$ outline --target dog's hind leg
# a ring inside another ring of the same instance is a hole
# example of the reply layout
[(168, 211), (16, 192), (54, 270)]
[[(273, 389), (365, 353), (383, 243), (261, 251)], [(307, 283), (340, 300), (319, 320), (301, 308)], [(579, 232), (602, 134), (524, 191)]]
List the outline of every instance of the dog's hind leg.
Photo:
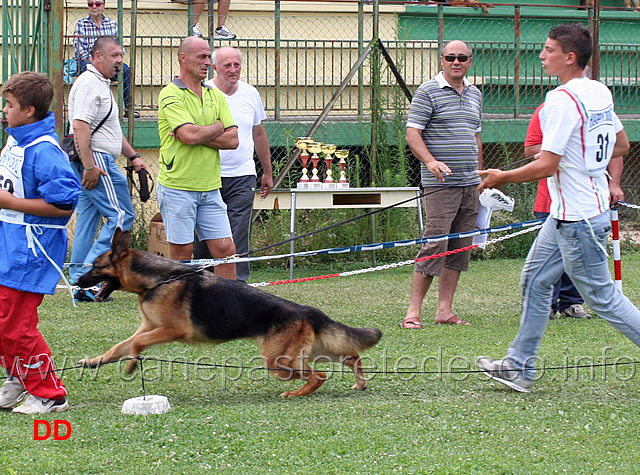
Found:
[(271, 371), (280, 379), (301, 379), (307, 381), (302, 387), (294, 391), (285, 391), (279, 396), (291, 398), (308, 395), (320, 388), (326, 379), (326, 374), (311, 368), (306, 362), (299, 364), (295, 364), (295, 361), (286, 356), (275, 360), (276, 368), (283, 368), (283, 370)]
[(326, 374), (311, 368), (308, 363), (315, 337), (312, 327), (306, 322), (301, 321), (284, 330), (279, 330), (276, 334), (265, 337), (260, 344), (268, 368), (277, 379), (284, 380), (301, 379), (307, 381), (302, 387), (294, 391), (286, 391), (279, 396), (292, 398), (310, 394), (317, 390), (326, 381)]
[(307, 381), (302, 387), (294, 391), (286, 391), (280, 394), (281, 397), (286, 397), (291, 398), (308, 395), (316, 391), (323, 384), (326, 379), (326, 374), (311, 368), (305, 361), (300, 362), (296, 362), (297, 356), (283, 355), (275, 358), (267, 359), (268, 368), (277, 379), (284, 380), (301, 379)]
[(353, 370), (355, 375), (356, 383), (351, 389), (356, 390), (367, 390), (367, 382), (362, 364), (359, 355), (355, 354), (354, 355), (342, 357), (340, 358), (340, 362)]

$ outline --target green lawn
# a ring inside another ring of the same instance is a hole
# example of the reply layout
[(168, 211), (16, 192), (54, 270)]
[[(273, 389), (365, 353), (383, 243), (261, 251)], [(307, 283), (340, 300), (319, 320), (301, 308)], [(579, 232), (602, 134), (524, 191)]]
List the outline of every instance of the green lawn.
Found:
[[(640, 351), (601, 319), (551, 321), (540, 354), (545, 366), (567, 368), (545, 370), (530, 395), (515, 393), (477, 373), (451, 372), (471, 369), (476, 356), (502, 357), (518, 328), (520, 303), (519, 276), (522, 260), (472, 261), (471, 270), (462, 276), (455, 304), (458, 315), (474, 324), (470, 327), (436, 326), (430, 323), (435, 310), (435, 288), (427, 296), (421, 332), (397, 327), (407, 307), (412, 270), (411, 266), (369, 274), (272, 287), (267, 291), (324, 309), (332, 318), (353, 326), (376, 326), (384, 332), (380, 344), (367, 353), (366, 366), (377, 369), (366, 392), (350, 391), (354, 376), (337, 370), (319, 391), (308, 397), (285, 401), (277, 395), (301, 384), (297, 382), (280, 382), (258, 371), (187, 366), (147, 360), (144, 364), (146, 393), (168, 396), (173, 409), (164, 415), (136, 416), (121, 414), (123, 401), (142, 394), (141, 375), (126, 376), (118, 364), (108, 365), (97, 371), (70, 369), (63, 373), (71, 409), (62, 414), (37, 417), (45, 420), (65, 419), (71, 423), (72, 435), (67, 441), (33, 441), (33, 418), (1, 411), (0, 466), (9, 473), (203, 473), (211, 469), (233, 473), (459, 473), (635, 473), (637, 469), (637, 443), (640, 436), (640, 386), (635, 364), (575, 369), (576, 364), (619, 362), (640, 360)], [(67, 293), (60, 292), (42, 303), (40, 328), (49, 343), (59, 368), (73, 367), (80, 358), (97, 355), (130, 335), (138, 326), (136, 297), (118, 292), (113, 303), (72, 306)], [(242, 341), (214, 347), (170, 344), (147, 350), (147, 357), (257, 367), (255, 344)], [(640, 302), (640, 253), (623, 256), (625, 291), (634, 302)], [(262, 270), (253, 274), (254, 281), (285, 279), (287, 270)]]

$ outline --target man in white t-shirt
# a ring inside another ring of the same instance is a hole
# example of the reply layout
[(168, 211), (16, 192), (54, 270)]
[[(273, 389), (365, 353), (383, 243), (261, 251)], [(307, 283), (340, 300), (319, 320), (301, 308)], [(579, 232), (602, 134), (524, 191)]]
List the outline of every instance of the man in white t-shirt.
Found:
[(486, 357), (479, 357), (476, 364), (487, 376), (521, 392), (529, 392), (535, 376), (535, 366), (540, 345), (548, 320), (548, 305), (554, 284), (563, 272), (567, 274), (594, 313), (604, 319), (640, 347), (640, 312), (622, 293), (611, 278), (606, 251), (606, 238), (611, 228), (609, 208), (610, 196), (606, 168), (619, 161), (610, 163), (611, 159), (627, 153), (630, 145), (622, 124), (614, 112), (611, 91), (601, 83), (584, 77), (584, 70), (592, 54), (593, 44), (589, 30), (581, 23), (566, 23), (552, 28), (540, 55), (542, 66), (549, 75), (558, 77), (562, 85), (548, 93), (540, 115), (543, 139), (539, 158), (520, 168), (507, 171), (492, 169), (477, 172), (485, 178), (478, 189), (502, 186), (507, 183), (520, 183), (548, 177), (551, 202), (550, 215), (533, 244), (525, 263), (521, 278), (523, 300), (520, 328), (504, 359), (495, 361)]
[[(273, 187), (273, 182), (270, 147), (266, 131), (262, 122), (267, 118), (258, 90), (240, 79), (242, 64), (242, 55), (238, 49), (231, 47), (220, 47), (212, 53), (212, 66), (217, 76), (204, 84), (218, 89), (223, 93), (238, 129), (239, 146), (234, 150), (220, 150), (222, 185), (221, 193), (226, 206), (237, 254), (241, 256), (248, 254), (251, 221), (257, 174), (254, 158), (254, 150), (262, 166), (261, 197), (266, 197)], [(236, 263), (237, 280), (247, 281), (249, 275), (249, 263)], [(195, 258), (209, 258), (206, 247), (199, 244), (196, 248)]]
[[(123, 66), (122, 48), (114, 37), (99, 37), (94, 43), (91, 59), (86, 71), (75, 80), (69, 94), (69, 112), (70, 130), (74, 137), (79, 160), (70, 162), (83, 188), (76, 211), (76, 220), (71, 257), (72, 264), (91, 264), (98, 256), (111, 249), (111, 239), (116, 229), (130, 230), (134, 219), (134, 211), (126, 178), (115, 161), (122, 153), (128, 158), (135, 170), (146, 169), (146, 165), (124, 136), (120, 127), (118, 105), (112, 93), (110, 80)], [(88, 290), (78, 290), (74, 296), (77, 301), (95, 302), (95, 292)], [(90, 269), (86, 267), (71, 267), (69, 273), (73, 282)]]

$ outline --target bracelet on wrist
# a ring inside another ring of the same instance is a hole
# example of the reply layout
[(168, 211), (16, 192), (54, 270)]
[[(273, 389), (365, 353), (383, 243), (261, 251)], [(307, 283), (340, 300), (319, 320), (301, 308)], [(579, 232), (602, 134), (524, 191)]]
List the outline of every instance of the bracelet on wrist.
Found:
[(89, 167), (85, 167), (84, 169), (85, 171), (94, 170), (92, 169), (96, 168), (97, 165), (94, 164), (93, 166)]
[(139, 153), (136, 152), (133, 156), (127, 158), (131, 161), (137, 158), (141, 158), (140, 157)]

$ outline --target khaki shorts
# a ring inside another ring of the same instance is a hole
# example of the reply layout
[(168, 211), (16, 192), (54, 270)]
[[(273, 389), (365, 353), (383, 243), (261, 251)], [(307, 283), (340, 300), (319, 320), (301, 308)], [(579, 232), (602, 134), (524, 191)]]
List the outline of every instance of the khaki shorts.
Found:
[[(424, 237), (431, 237), (453, 233), (472, 231), (475, 227), (479, 206), (478, 194), (476, 185), (471, 186), (451, 187), (429, 187), (424, 189), (423, 203), (426, 214)], [(468, 270), (471, 250), (461, 252), (437, 258), (424, 260), (416, 263), (414, 272), (432, 276), (441, 276), (443, 266), (453, 270), (462, 271)], [(472, 244), (472, 237), (445, 240), (437, 242), (423, 244), (417, 257), (420, 258), (466, 247)]]

